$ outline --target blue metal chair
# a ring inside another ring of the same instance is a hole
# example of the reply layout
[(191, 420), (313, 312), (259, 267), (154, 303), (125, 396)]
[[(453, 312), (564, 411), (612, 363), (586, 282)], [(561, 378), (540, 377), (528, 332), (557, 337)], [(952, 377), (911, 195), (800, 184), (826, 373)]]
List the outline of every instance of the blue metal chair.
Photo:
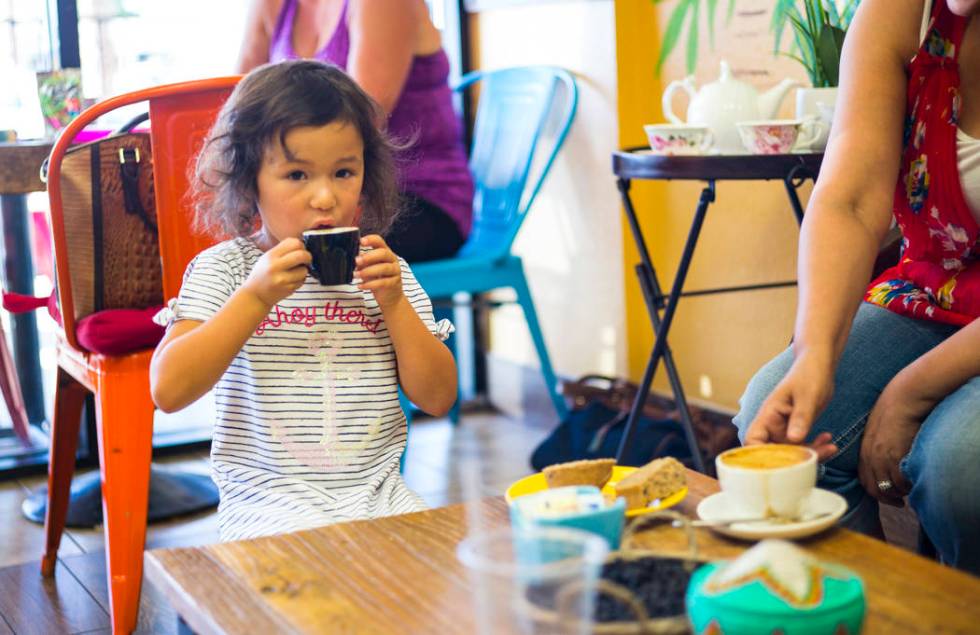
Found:
[[(521, 258), (510, 252), (513, 242), (566, 136), (575, 114), (578, 96), (576, 83), (570, 73), (557, 67), (534, 66), (468, 73), (455, 89), (458, 93), (481, 81), (469, 166), (475, 182), (473, 226), (469, 238), (454, 258), (413, 265), (414, 274), (433, 301), (449, 299), (460, 293), (473, 294), (504, 288), (513, 289), (522, 308), (540, 363), (542, 374), (559, 417), (564, 418), (568, 409), (560, 393), (525, 277)], [(459, 419), (459, 402), (450, 415), (454, 423)]]

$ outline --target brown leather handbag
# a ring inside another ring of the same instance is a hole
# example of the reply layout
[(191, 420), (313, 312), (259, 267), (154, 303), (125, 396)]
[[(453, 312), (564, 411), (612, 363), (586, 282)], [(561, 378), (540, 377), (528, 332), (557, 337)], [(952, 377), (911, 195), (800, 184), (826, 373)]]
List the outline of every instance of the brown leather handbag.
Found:
[(162, 274), (157, 235), (150, 139), (148, 134), (129, 131), (146, 119), (144, 114), (130, 122), (119, 132), (108, 137), (72, 148), (62, 161), (61, 182), (69, 264), (76, 320), (105, 309), (141, 309), (162, 304)]
[[(610, 410), (618, 412), (617, 420), (609, 422), (614, 425), (624, 422), (635, 400), (639, 387), (626, 379), (591, 374), (574, 381), (563, 382), (562, 393), (572, 400), (573, 409), (583, 409), (592, 403), (599, 403)], [(713, 459), (720, 453), (738, 444), (736, 429), (729, 416), (690, 404), (689, 410), (696, 439), (709, 472), (713, 472)], [(679, 421), (681, 416), (673, 399), (650, 393), (644, 403), (642, 417), (650, 419), (667, 419)]]

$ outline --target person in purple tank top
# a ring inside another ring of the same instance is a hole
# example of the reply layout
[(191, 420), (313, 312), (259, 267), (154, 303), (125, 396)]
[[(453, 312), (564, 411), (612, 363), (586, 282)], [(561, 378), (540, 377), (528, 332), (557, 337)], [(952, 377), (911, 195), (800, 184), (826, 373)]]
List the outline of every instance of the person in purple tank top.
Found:
[(468, 236), (472, 220), (473, 185), (463, 144), (461, 124), (453, 108), (448, 82), (449, 64), (424, 0), (253, 0), (237, 70), (243, 73), (266, 63), (307, 57), (335, 64), (345, 70), (388, 114), (388, 134), (397, 142), (407, 145), (399, 154), (401, 199), (399, 217), (387, 236), (390, 248), (411, 263), (446, 258), (455, 254)]

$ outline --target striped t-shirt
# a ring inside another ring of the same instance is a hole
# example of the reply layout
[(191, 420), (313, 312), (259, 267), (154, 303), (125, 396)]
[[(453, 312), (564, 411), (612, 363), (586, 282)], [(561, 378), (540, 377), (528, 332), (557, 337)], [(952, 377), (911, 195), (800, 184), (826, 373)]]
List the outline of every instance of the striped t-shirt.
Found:
[[(340, 521), (384, 516), (422, 510), (425, 503), (403, 483), (398, 465), (406, 443), (407, 424), (399, 402), (395, 352), (380, 309), (371, 292), (352, 285), (324, 287), (309, 275), (301, 288), (275, 306), (238, 353), (215, 387), (217, 414), (211, 449), (212, 476), (220, 490), (219, 531), (222, 540), (235, 540), (320, 526)], [(188, 266), (174, 312), (174, 319), (204, 321), (213, 316), (245, 281), (263, 252), (248, 238), (235, 238), (203, 251)], [(429, 329), (436, 334), (430, 301), (404, 260), (400, 259), (404, 294)]]

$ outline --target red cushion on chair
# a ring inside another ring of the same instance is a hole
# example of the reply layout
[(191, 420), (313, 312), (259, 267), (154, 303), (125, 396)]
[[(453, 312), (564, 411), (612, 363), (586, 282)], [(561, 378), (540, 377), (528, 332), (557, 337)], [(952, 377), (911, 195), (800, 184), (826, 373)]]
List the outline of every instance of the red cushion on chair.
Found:
[(79, 320), (76, 330), (76, 336), (80, 345), (89, 351), (109, 355), (121, 355), (143, 349), (155, 347), (163, 337), (166, 329), (151, 320), (163, 307), (162, 305), (139, 310), (131, 309), (113, 309), (96, 312)]

